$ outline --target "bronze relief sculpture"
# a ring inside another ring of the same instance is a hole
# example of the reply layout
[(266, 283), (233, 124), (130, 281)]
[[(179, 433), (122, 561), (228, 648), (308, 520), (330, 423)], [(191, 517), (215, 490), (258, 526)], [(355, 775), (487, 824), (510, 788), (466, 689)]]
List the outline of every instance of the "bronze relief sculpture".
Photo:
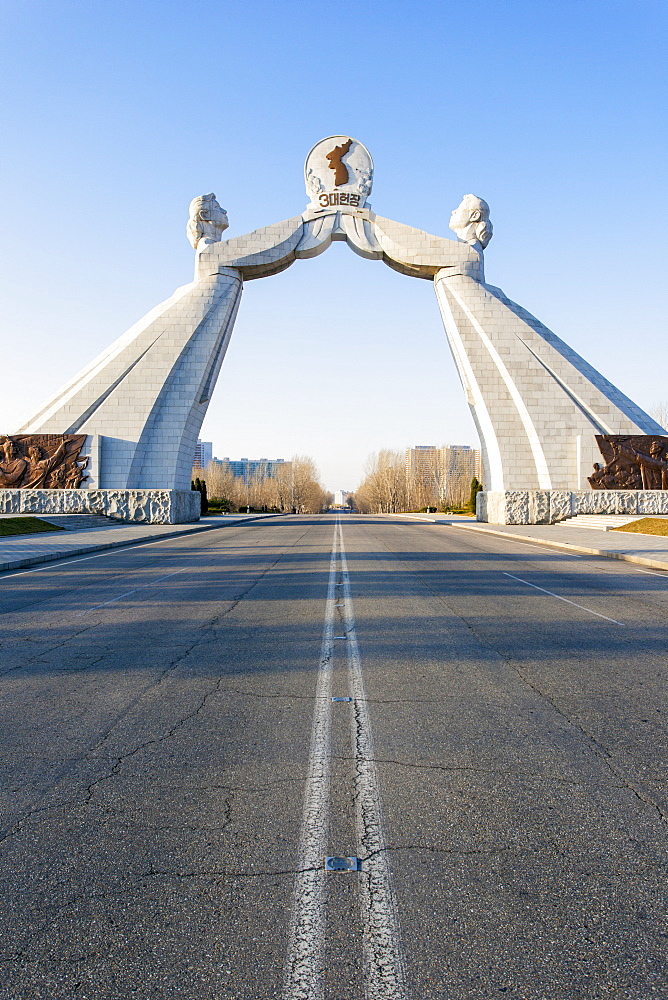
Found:
[(87, 477), (84, 471), (88, 465), (89, 457), (78, 457), (86, 439), (86, 434), (35, 434), (7, 436), (0, 440), (0, 489), (79, 489)]
[(668, 490), (668, 437), (655, 435), (597, 435), (596, 440), (606, 464), (602, 466), (596, 462), (594, 466), (594, 471), (588, 479), (592, 489), (621, 490)]

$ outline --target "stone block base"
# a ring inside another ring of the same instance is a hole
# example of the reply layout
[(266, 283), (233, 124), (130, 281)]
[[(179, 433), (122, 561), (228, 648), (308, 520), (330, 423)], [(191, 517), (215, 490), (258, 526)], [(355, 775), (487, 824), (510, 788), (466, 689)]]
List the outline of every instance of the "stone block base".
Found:
[(106, 489), (92, 490), (0, 489), (0, 513), (30, 514), (98, 514), (132, 523), (168, 524), (199, 521), (201, 496), (197, 491), (158, 489)]
[(585, 490), (579, 491), (557, 490), (521, 490), (502, 492), (480, 492), (477, 497), (476, 517), (478, 521), (501, 524), (544, 524), (555, 523), (578, 514), (636, 514), (640, 517), (668, 513), (668, 491), (660, 490), (645, 491), (641, 490)]

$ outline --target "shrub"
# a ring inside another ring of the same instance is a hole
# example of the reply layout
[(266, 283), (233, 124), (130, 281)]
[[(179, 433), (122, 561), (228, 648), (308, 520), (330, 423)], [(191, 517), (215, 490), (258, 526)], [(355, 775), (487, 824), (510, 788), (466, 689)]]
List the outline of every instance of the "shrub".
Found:
[(471, 481), (470, 496), (468, 504), (468, 508), (472, 513), (476, 513), (476, 502), (477, 494), (483, 490), (483, 486), (474, 475)]
[(208, 503), (206, 485), (206, 481), (196, 477), (191, 483), (191, 490), (200, 492), (201, 498), (201, 514), (206, 514), (208, 511)]

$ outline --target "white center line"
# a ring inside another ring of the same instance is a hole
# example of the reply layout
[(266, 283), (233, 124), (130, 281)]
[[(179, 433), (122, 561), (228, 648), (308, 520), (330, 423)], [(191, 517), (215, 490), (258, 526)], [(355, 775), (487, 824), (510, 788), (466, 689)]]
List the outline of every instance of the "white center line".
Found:
[(185, 567), (155, 579), (151, 582), (132, 589), (112, 599), (93, 606), (85, 611), (76, 614), (75, 617), (81, 617), (97, 609), (116, 602), (140, 590), (151, 587), (163, 580), (174, 576), (184, 571)]
[(324, 861), (329, 825), (331, 699), (335, 588), (337, 561), (337, 533), (335, 528), (331, 553), (326, 608), (316, 690), (308, 775), (305, 792), (298, 864), (300, 871), (296, 880), (283, 990), (283, 1000), (324, 1000), (322, 973), (325, 930), (325, 880)]
[(360, 880), (364, 950), (365, 1000), (407, 1000), (405, 962), (398, 911), (390, 870), (384, 850), (383, 814), (374, 759), (373, 741), (362, 672), (342, 529), (340, 520), (337, 525), (339, 533), (340, 557), (346, 609), (343, 614), (346, 626), (349, 677), (354, 703), (352, 722), (353, 749), (356, 760), (355, 796), (357, 837), (359, 842), (358, 854), (364, 858)]
[(503, 571), (503, 574), (515, 580), (551, 596), (564, 602), (572, 605), (591, 614), (606, 620), (612, 623), (622, 626), (625, 624), (592, 610), (577, 603), (527, 581), (517, 577), (512, 574)]

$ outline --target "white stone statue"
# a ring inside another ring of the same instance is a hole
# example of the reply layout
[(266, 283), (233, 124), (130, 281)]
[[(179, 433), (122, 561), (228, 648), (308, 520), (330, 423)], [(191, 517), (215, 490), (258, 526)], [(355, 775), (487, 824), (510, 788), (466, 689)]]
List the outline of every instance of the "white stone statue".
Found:
[[(598, 454), (596, 435), (662, 435), (667, 432), (529, 313), (484, 280), (482, 252), (493, 236), (488, 204), (472, 194), (465, 195), (449, 222), (458, 240), (436, 236), (375, 214), (366, 202), (374, 167), (367, 148), (349, 136), (331, 136), (316, 144), (306, 160), (305, 175), (311, 202), (303, 213), (246, 234), (221, 240), (229, 220), (212, 192), (191, 202), (187, 234), (196, 251), (195, 278), (148, 314), (54, 394), (22, 427), (19, 434), (86, 434), (100, 442), (96, 469), (87, 482), (88, 490), (175, 491), (187, 494), (198, 435), (230, 340), (244, 282), (278, 274), (297, 260), (318, 256), (334, 241), (345, 241), (360, 256), (385, 263), (402, 274), (427, 280), (434, 284), (451, 348), (481, 438), (487, 495), (520, 492), (529, 504), (528, 491), (580, 491)], [(11, 444), (0, 445), (0, 481), (12, 488), (26, 465)], [(37, 478), (40, 455), (30, 455)]]
[(214, 193), (209, 193), (195, 198), (191, 201), (189, 210), (190, 214), (187, 226), (187, 237), (195, 249), (202, 240), (206, 244), (221, 241), (223, 232), (229, 227), (228, 217), (225, 209), (221, 208)]
[(467, 194), (462, 199), (461, 203), (452, 213), (449, 224), (449, 228), (454, 231), (460, 241), (468, 243), (478, 250), (481, 251), (487, 247), (493, 235), (493, 228), (489, 218), (489, 206), (485, 201), (472, 194)]

